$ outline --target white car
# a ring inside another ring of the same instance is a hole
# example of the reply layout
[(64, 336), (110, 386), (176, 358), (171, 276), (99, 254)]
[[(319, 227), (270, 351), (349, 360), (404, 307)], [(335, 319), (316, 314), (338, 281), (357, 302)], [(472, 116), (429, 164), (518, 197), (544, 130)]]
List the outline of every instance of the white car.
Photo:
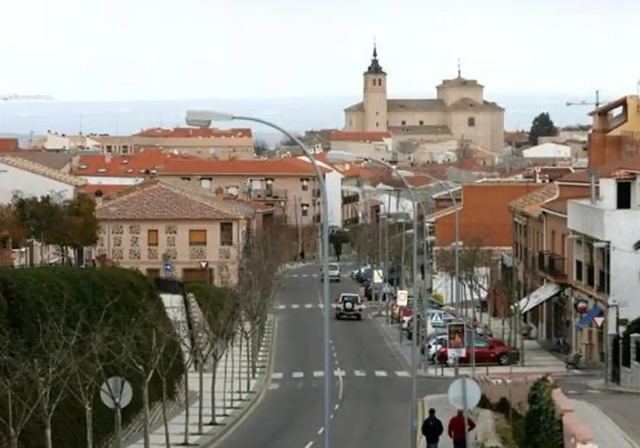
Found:
[(360, 321), (362, 318), (362, 313), (364, 309), (364, 305), (362, 299), (358, 294), (352, 293), (342, 293), (337, 300), (335, 310), (335, 315), (336, 319), (340, 319), (343, 317), (354, 317)]
[[(341, 274), (340, 265), (337, 263), (329, 263), (328, 269), (328, 273), (329, 281), (333, 281), (340, 282)], [(324, 276), (322, 270), (322, 266), (321, 268), (321, 281), (324, 281)]]

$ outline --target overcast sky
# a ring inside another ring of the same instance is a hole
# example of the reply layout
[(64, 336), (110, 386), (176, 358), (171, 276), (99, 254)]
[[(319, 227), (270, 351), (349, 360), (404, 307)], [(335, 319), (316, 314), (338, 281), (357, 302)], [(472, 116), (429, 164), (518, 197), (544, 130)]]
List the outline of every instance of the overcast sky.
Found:
[(389, 75), (389, 95), (435, 95), (434, 87), (442, 78), (455, 76), (458, 56), (462, 59), (462, 75), (480, 80), (486, 87), (488, 95), (583, 94), (599, 88), (607, 98), (635, 91), (640, 74), (640, 59), (637, 55), (640, 0), (205, 0), (0, 0), (3, 21), (0, 27), (0, 93), (48, 94), (60, 99), (143, 99), (328, 96), (361, 95), (361, 75), (369, 62), (373, 38), (377, 39), (381, 63)]

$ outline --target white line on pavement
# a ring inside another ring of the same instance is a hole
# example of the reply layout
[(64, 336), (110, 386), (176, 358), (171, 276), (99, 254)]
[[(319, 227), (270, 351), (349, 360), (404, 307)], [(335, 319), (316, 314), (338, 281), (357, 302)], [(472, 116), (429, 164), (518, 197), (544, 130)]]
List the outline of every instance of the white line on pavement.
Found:
[(276, 382), (271, 382), (269, 386), (269, 390), (277, 390), (279, 388), (280, 384)]
[(305, 446), (305, 448), (310, 448), (314, 443), (315, 442), (312, 441), (308, 442)]
[(278, 309), (285, 309), (286, 307), (286, 305), (280, 305), (279, 304)]
[(292, 378), (303, 378), (304, 376), (304, 372), (301, 372), (297, 371), (292, 373)]
[(386, 377), (388, 376), (386, 371), (383, 371), (378, 370), (374, 371), (375, 376), (380, 377)]
[(301, 277), (307, 277), (310, 275), (308, 274), (301, 274)]
[(307, 309), (309, 309), (313, 307), (313, 305), (311, 304), (306, 304), (303, 306)]
[(313, 374), (313, 376), (317, 378), (318, 377), (323, 377), (324, 375), (324, 371), (314, 371)]
[(366, 376), (366, 372), (361, 370), (355, 370), (354, 373), (356, 377), (364, 377)]
[(324, 432), (324, 427), (322, 427), (318, 430), (317, 434), (320, 435)]
[[(343, 395), (343, 375), (339, 375), (338, 377), (339, 381), (339, 399), (341, 402)], [(343, 370), (342, 372), (344, 372)]]
[(337, 410), (339, 409), (340, 405), (338, 402), (334, 407), (334, 410), (338, 411)]
[(282, 379), (283, 377), (283, 373), (279, 372), (275, 372), (271, 374), (272, 379)]
[(398, 377), (410, 377), (410, 376), (409, 372), (405, 371), (397, 371), (395, 372)]
[(296, 277), (296, 278), (300, 275), (296, 274), (291, 274), (291, 277)]
[(291, 307), (293, 309), (298, 309), (299, 307), (299, 305), (297, 304), (292, 304)]
[(332, 414), (330, 414), (330, 419), (333, 419), (334, 415)]

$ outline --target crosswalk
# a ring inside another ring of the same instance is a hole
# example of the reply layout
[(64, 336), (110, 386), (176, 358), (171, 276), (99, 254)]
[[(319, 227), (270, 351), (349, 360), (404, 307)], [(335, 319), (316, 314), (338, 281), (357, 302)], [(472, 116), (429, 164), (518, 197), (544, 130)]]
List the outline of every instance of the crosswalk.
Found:
[[(410, 378), (411, 376), (410, 372), (403, 370), (392, 371), (382, 370), (364, 371), (366, 370), (356, 370), (350, 371), (339, 369), (333, 371), (333, 377), (344, 377), (342, 378), (352, 377), (365, 378), (363, 377), (384, 378)], [(280, 372), (274, 372), (270, 375), (272, 380), (279, 380), (294, 379), (299, 380), (310, 377), (315, 378), (324, 378), (324, 371), (318, 370), (309, 372), (300, 371)]]
[[(324, 305), (321, 303), (304, 303), (302, 304), (280, 304), (273, 306), (278, 310), (300, 310), (319, 309), (323, 309)], [(331, 303), (331, 308), (336, 308), (337, 305), (335, 303)], [(366, 305), (363, 306), (366, 308)]]
[[(318, 273), (306, 274), (294, 274), (290, 273), (290, 274), (285, 275), (285, 277), (290, 278), (318, 278), (322, 275)], [(343, 278), (350, 278), (350, 274), (341, 274), (340, 277)]]

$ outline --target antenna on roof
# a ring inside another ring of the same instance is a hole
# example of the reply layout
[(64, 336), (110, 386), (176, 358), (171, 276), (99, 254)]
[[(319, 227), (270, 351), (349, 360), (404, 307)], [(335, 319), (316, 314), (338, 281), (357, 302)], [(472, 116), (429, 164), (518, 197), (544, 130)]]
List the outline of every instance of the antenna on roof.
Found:
[(457, 70), (458, 74), (458, 78), (461, 78), (461, 59), (462, 58), (458, 57)]

